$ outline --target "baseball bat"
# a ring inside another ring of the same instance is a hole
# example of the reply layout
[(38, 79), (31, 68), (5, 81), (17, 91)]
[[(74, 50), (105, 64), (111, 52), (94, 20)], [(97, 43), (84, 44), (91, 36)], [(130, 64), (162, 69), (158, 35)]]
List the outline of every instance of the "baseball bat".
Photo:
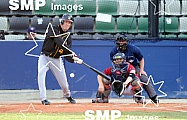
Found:
[(89, 65), (84, 62), (82, 64), (89, 68), (96, 73), (108, 80), (111, 80), (111, 78), (102, 72), (93, 67)]

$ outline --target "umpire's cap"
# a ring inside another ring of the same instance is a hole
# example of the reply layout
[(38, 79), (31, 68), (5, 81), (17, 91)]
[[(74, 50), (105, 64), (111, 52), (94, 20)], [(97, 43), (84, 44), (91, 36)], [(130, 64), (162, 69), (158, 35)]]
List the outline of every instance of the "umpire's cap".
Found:
[(74, 20), (72, 16), (68, 14), (64, 14), (62, 17), (61, 25), (62, 24), (63, 24), (65, 20), (70, 21), (72, 24)]

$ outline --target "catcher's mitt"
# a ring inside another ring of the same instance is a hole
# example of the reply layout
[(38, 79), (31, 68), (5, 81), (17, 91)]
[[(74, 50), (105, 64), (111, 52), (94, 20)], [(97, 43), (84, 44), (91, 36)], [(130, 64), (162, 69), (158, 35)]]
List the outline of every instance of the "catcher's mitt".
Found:
[(118, 80), (114, 80), (112, 83), (112, 89), (114, 92), (114, 93), (120, 97), (122, 96), (125, 89), (123, 82), (122, 82)]

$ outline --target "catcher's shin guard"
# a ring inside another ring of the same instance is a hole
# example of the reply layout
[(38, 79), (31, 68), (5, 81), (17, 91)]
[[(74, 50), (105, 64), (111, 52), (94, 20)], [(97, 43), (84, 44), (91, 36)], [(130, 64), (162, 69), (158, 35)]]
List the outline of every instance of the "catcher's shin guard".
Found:
[(137, 94), (138, 95), (133, 97), (133, 98), (138, 105), (139, 103), (142, 104), (146, 104), (145, 100), (141, 97), (140, 97), (142, 93), (141, 92)]
[(97, 92), (96, 95), (96, 99), (92, 100), (92, 103), (108, 103), (109, 102), (108, 97), (110, 93), (110, 90), (106, 90), (106, 91), (103, 92), (105, 93)]

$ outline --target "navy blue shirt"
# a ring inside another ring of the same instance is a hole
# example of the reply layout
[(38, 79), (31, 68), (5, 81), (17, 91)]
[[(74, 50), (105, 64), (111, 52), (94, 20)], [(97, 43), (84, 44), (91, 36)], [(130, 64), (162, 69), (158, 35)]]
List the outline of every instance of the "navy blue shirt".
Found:
[[(129, 62), (131, 62), (128, 60), (133, 60), (132, 64), (135, 68), (138, 64), (139, 66), (139, 61), (141, 61), (143, 57), (143, 56), (139, 48), (131, 44), (128, 44), (126, 50), (122, 52), (126, 55), (126, 61)], [(117, 46), (116, 46), (111, 50), (110, 54), (110, 58), (112, 62), (113, 60), (113, 56), (117, 53), (121, 51), (117, 49)]]

